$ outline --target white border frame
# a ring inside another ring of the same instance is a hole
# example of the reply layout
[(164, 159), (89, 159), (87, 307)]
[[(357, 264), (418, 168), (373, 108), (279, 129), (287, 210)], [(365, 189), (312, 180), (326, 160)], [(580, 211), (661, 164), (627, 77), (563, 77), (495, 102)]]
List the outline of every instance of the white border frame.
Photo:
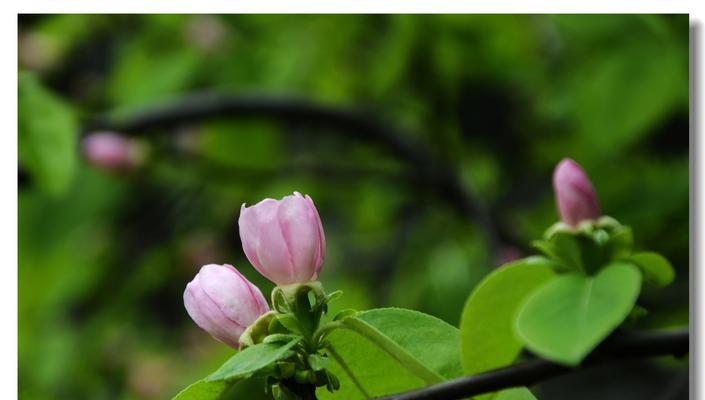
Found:
[(606, 0), (535, 1), (517, 0), (491, 0), (480, 3), (460, 0), (221, 0), (214, 1), (172, 0), (125, 0), (118, 2), (95, 0), (41, 0), (7, 1), (2, 2), (2, 44), (1, 53), (4, 57), (0, 79), (2, 83), (2, 122), (4, 126), (0, 151), (0, 174), (4, 191), (0, 197), (0, 220), (5, 222), (0, 230), (0, 243), (6, 268), (0, 276), (0, 302), (5, 329), (0, 330), (3, 355), (0, 372), (2, 398), (12, 398), (13, 391), (17, 397), (17, 264), (17, 90), (17, 14), (22, 13), (300, 13), (506, 13), (514, 14), (527, 13), (690, 13), (691, 29), (691, 210), (691, 341), (690, 370), (691, 398), (701, 398), (705, 372), (702, 365), (705, 354), (702, 344), (701, 325), (705, 284), (705, 274), (700, 270), (703, 266), (703, 239), (705, 232), (701, 207), (705, 202), (702, 193), (705, 177), (702, 158), (704, 143), (700, 115), (703, 109), (700, 95), (703, 91), (702, 68), (704, 2), (677, 0), (641, 0), (637, 2)]

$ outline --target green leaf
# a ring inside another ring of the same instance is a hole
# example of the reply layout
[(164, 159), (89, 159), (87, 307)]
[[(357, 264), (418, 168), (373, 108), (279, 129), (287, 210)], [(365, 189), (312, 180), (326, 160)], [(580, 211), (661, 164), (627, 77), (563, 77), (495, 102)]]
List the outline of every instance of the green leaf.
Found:
[(152, 49), (134, 47), (127, 50), (119, 57), (107, 84), (108, 97), (125, 112), (139, 105), (166, 100), (171, 98), (183, 91), (192, 83), (199, 69), (202, 65), (202, 60), (197, 52), (187, 49), (161, 51), (159, 57), (155, 57)]
[(298, 335), (289, 334), (285, 334), (275, 333), (276, 334), (271, 334), (265, 337), (262, 342), (265, 343), (287, 343), (295, 339), (301, 339), (302, 337)]
[(460, 329), (461, 335), (461, 349), (462, 361), (465, 374), (471, 375), (505, 366), (511, 364), (521, 351), (522, 343), (514, 334), (514, 317), (525, 299), (531, 292), (555, 275), (552, 268), (552, 261), (540, 256), (533, 256), (506, 264), (491, 273), (477, 286), (468, 299), (462, 314)]
[(172, 400), (217, 400), (232, 384), (221, 380), (219, 381), (207, 381), (205, 378), (192, 384), (177, 394)]
[(287, 343), (264, 343), (251, 346), (237, 353), (227, 361), (215, 372), (206, 378), (207, 381), (214, 381), (223, 380), (232, 381), (249, 377), (260, 370), (285, 357), (291, 348), (298, 343), (300, 339), (298, 338)]
[(458, 329), (435, 317), (416, 311), (398, 308), (382, 308), (359, 313), (355, 318), (365, 322), (392, 340), (396, 344), (404, 349), (426, 366), (443, 377), (451, 379), (462, 376), (463, 372), (459, 354), (460, 333)]
[[(630, 144), (637, 143), (640, 138), (649, 133), (649, 127), (655, 125), (679, 105), (688, 100), (684, 98), (688, 84), (686, 48), (680, 43), (669, 40), (661, 41), (654, 40), (621, 47), (618, 51), (607, 52), (601, 57), (592, 58), (586, 61), (573, 77), (575, 86), (565, 85), (563, 90), (569, 90), (574, 101), (577, 135), (575, 145), (584, 147), (578, 150), (608, 158), (618, 153)], [(595, 132), (602, 132), (609, 136), (610, 140), (595, 140)], [(654, 58), (655, 51), (659, 56)]]
[(576, 365), (621, 323), (629, 314), (633, 307), (640, 291), (641, 275), (639, 271), (634, 265), (622, 262), (614, 262), (603, 269), (594, 277), (576, 273), (561, 275), (550, 281), (533, 292), (520, 309), (516, 319), (516, 332), (529, 350), (547, 359), (570, 365)]
[(628, 257), (627, 260), (633, 263), (641, 269), (644, 281), (655, 284), (660, 287), (670, 284), (674, 280), (675, 274), (674, 269), (666, 258), (655, 252), (638, 252), (640, 253), (635, 253)]
[(64, 101), (45, 88), (33, 74), (21, 73), (19, 77), (18, 94), (18, 124), (19, 132), (18, 137), (19, 159), (20, 163), (31, 175), (35, 179), (38, 186), (53, 195), (60, 195), (66, 190), (71, 182), (76, 166), (76, 156), (78, 125), (72, 110)]
[(275, 317), (278, 322), (287, 329), (293, 333), (301, 335), (302, 331), (300, 326), (299, 321), (292, 313), (288, 313), (286, 314), (280, 314)]
[(322, 399), (358, 399), (391, 394), (424, 386), (463, 375), (459, 354), (460, 334), (456, 328), (434, 317), (416, 311), (394, 308), (385, 308), (366, 311), (339, 321), (342, 327), (330, 333), (327, 337), (329, 344), (329, 356), (333, 362), (329, 370), (340, 378), (340, 390), (332, 394), (320, 389), (316, 394)]
[(199, 149), (204, 159), (217, 165), (227, 167), (261, 169), (265, 170), (281, 167), (286, 160), (285, 147), (280, 133), (278, 124), (265, 120), (236, 120), (229, 119), (210, 121), (204, 124), (199, 135)]
[(504, 390), (497, 393), (492, 398), (492, 400), (536, 400), (536, 398), (527, 388), (523, 387), (518, 387)]

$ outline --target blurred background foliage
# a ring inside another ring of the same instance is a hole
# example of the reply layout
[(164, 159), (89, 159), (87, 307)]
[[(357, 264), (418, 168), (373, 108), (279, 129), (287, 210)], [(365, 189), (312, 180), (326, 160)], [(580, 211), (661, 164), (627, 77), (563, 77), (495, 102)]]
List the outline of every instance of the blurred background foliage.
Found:
[[(183, 309), (181, 292), (204, 263), (232, 263), (267, 294), (273, 287), (255, 272), (242, 253), (236, 228), (240, 205), (299, 191), (312, 195), (323, 219), (329, 251), (321, 279), (329, 289), (345, 290), (337, 308), (395, 306), (419, 309), (457, 325), (463, 302), (478, 280), (503, 261), (531, 252), (529, 243), (557, 219), (550, 183), (552, 168), (562, 157), (571, 156), (584, 166), (595, 183), (604, 211), (634, 228), (637, 246), (663, 252), (677, 267), (677, 283), (664, 290), (644, 292), (639, 303), (650, 311), (638, 325), (650, 328), (687, 325), (689, 240), (688, 15), (523, 16), (403, 15), (291, 16), (265, 15), (23, 15), (19, 17), (19, 388), (21, 398), (164, 399), (214, 369), (233, 352), (198, 329)], [(204, 91), (287, 99), (294, 95), (316, 104), (363, 112), (397, 128), (400, 140), (418, 144), (418, 149), (439, 162), (458, 186), (480, 199), (480, 210), (494, 228), (489, 230), (453, 196), (439, 190), (420, 165), (401, 158), (382, 140), (315, 124), (239, 114), (129, 132), (146, 152), (145, 163), (131, 171), (116, 173), (89, 166), (79, 155), (80, 134), (96, 116), (108, 114), (126, 119), (156, 104)], [(553, 380), (535, 390), (541, 398), (677, 398), (687, 396), (687, 365), (667, 361), (629, 363)], [(251, 399), (260, 388), (236, 388)]]

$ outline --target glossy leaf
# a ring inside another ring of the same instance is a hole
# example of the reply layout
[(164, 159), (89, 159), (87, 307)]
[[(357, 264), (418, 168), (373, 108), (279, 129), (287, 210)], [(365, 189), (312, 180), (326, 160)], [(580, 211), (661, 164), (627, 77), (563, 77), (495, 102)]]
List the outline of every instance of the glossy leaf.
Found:
[(359, 314), (355, 318), (365, 322), (389, 338), (396, 344), (404, 349), (426, 366), (444, 378), (455, 378), (463, 375), (462, 367), (458, 353), (459, 348), (460, 334), (458, 329), (435, 317), (416, 311), (397, 308), (385, 308), (367, 311)]
[(522, 343), (514, 334), (514, 317), (526, 297), (534, 290), (555, 275), (551, 266), (553, 262), (543, 257), (533, 256), (506, 264), (488, 275), (475, 289), (469, 297), (463, 311), (460, 328), (461, 334), (461, 357), (465, 374), (470, 375), (502, 367), (512, 363), (522, 349)]
[(641, 282), (641, 274), (634, 265), (616, 261), (603, 269), (595, 277), (576, 273), (562, 275), (550, 281), (533, 292), (520, 309), (516, 321), (516, 332), (529, 350), (547, 359), (569, 365), (577, 365), (588, 354), (628, 316), (634, 305), (640, 290)]
[(287, 343), (264, 343), (251, 346), (237, 353), (227, 361), (215, 372), (206, 378), (207, 381), (213, 381), (224, 380), (231, 381), (248, 377), (260, 370), (285, 357), (290, 349), (299, 342), (299, 337)]
[(343, 327), (331, 332), (326, 339), (330, 342), (329, 355), (333, 362), (330, 370), (340, 378), (341, 389), (333, 394), (327, 393), (324, 389), (317, 392), (318, 398), (347, 399), (361, 399), (373, 396), (380, 396), (417, 388), (463, 375), (459, 355), (460, 334), (456, 328), (434, 317), (415, 311), (393, 308), (386, 308), (367, 311), (342, 320)]
[(173, 400), (213, 400), (217, 399), (234, 384), (243, 379), (247, 379), (262, 369), (285, 357), (290, 349), (299, 342), (300, 338), (296, 338), (286, 343), (265, 343), (253, 345), (237, 353), (228, 360), (215, 372), (207, 377), (192, 384), (175, 396)]
[(639, 252), (631, 255), (626, 259), (639, 267), (642, 272), (644, 281), (654, 284), (661, 287), (669, 284), (675, 279), (675, 273), (673, 268), (668, 260), (659, 254), (654, 252)]

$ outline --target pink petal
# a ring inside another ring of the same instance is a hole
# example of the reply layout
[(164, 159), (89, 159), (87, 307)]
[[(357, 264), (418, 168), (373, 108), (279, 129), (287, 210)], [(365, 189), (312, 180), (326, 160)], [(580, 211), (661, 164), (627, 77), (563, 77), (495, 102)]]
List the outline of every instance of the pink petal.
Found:
[(278, 213), (279, 222), (283, 236), (287, 243), (294, 267), (294, 274), (295, 282), (308, 282), (315, 274), (317, 258), (320, 246), (319, 233), (316, 217), (305, 199), (297, 193), (293, 196), (286, 196), (280, 202)]
[(260, 291), (248, 281), (235, 269), (229, 265), (218, 265), (213, 264), (204, 266), (199, 274), (202, 289), (228, 319), (235, 322), (241, 326), (246, 327), (253, 323), (262, 313), (262, 303), (266, 303)]
[(562, 221), (571, 226), (576, 226), (581, 222), (585, 220), (593, 220), (599, 218), (601, 214), (597, 196), (590, 180), (586, 173), (576, 162), (571, 159), (566, 158), (559, 163), (555, 170), (553, 178), (554, 189), (558, 208)]
[(293, 265), (286, 242), (282, 234), (277, 215), (279, 204), (276, 200), (266, 199), (251, 207), (242, 209), (240, 219), (240, 233), (244, 251), (255, 268), (263, 275), (277, 284), (283, 284), (294, 283)]
[(238, 348), (238, 341), (239, 337), (244, 331), (245, 327), (227, 318), (220, 310), (216, 304), (206, 293), (201, 286), (198, 274), (192, 282), (188, 284), (184, 295), (184, 299), (187, 311), (197, 325), (206, 331), (218, 340), (234, 348)]

